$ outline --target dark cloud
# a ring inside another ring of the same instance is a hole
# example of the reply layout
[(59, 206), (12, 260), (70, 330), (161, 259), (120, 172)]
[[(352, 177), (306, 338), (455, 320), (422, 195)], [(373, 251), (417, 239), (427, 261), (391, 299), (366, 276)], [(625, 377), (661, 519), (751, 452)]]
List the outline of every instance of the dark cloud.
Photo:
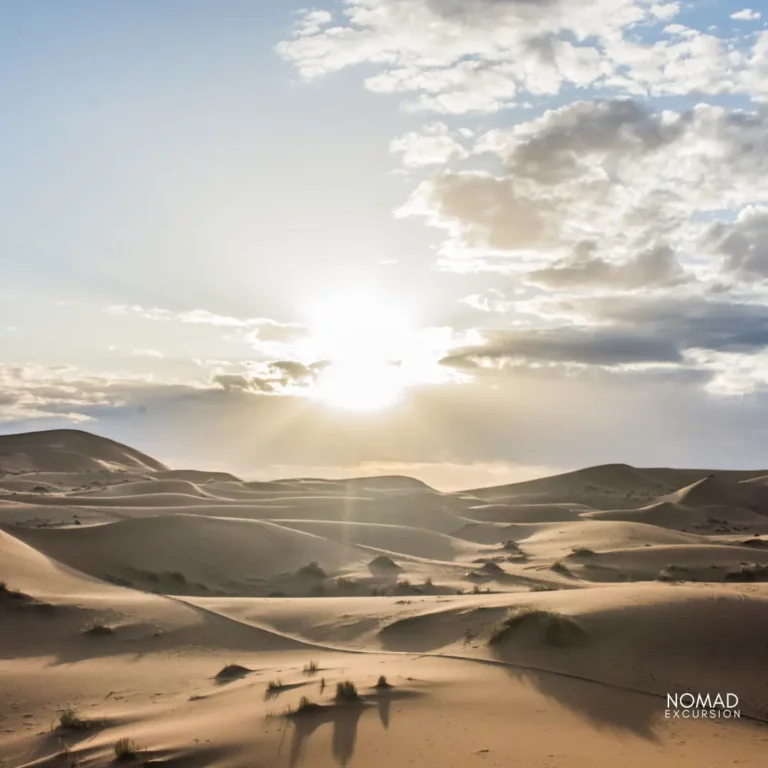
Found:
[(749, 208), (741, 214), (734, 223), (718, 223), (711, 226), (704, 239), (705, 244), (724, 257), (723, 270), (738, 277), (764, 279), (768, 278), (768, 208)]
[(591, 169), (586, 161), (606, 160), (606, 170), (610, 173), (610, 154), (619, 154), (624, 158), (646, 154), (663, 147), (680, 138), (690, 122), (690, 112), (673, 122), (665, 121), (661, 115), (631, 100), (577, 102), (559, 110), (548, 112), (514, 137), (517, 139), (507, 152), (502, 152), (503, 164), (516, 175), (528, 177), (547, 185), (583, 175)]
[(485, 332), (485, 345), (461, 349), (440, 361), (445, 365), (462, 368), (480, 367), (488, 363), (502, 365), (506, 362), (524, 362), (571, 363), (601, 366), (611, 366), (634, 363), (682, 363), (682, 357), (677, 344), (673, 341), (656, 335), (628, 330), (606, 329), (557, 328), (542, 330), (517, 330)]
[(633, 289), (649, 287), (666, 286), (682, 283), (686, 277), (674, 253), (668, 246), (661, 246), (645, 251), (633, 259), (620, 263), (613, 263), (595, 254), (596, 244), (581, 244), (571, 259), (555, 263), (550, 267), (535, 271), (527, 276), (532, 282), (555, 287), (603, 286), (618, 289)]

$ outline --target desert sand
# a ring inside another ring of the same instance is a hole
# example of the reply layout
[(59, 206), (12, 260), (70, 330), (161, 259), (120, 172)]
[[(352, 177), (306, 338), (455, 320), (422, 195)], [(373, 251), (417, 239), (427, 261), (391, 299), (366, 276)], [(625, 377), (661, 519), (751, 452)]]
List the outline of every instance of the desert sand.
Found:
[[(9, 768), (133, 765), (233, 768), (356, 766), (522, 766), (531, 767), (764, 766), (768, 758), (768, 511), (768, 469), (745, 472), (603, 466), (506, 486), (442, 493), (413, 478), (295, 479), (253, 483), (222, 472), (171, 468), (136, 450), (86, 432), (64, 430), (0, 436), (0, 765)], [(741, 719), (666, 719), (667, 693), (736, 693)]]

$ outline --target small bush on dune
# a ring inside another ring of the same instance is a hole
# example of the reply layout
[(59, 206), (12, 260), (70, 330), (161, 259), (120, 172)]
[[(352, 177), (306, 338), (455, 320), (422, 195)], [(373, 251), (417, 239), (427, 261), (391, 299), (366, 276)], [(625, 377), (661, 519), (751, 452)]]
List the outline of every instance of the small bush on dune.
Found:
[(559, 560), (555, 562), (550, 566), (551, 570), (562, 575), (570, 575), (570, 572), (568, 568), (562, 561)]
[(596, 556), (596, 553), (592, 550), (588, 548), (584, 547), (574, 547), (572, 550), (572, 557), (588, 558)]
[(71, 708), (67, 708), (60, 713), (59, 720), (59, 727), (66, 730), (84, 730), (88, 728), (89, 722), (79, 716), (75, 709)]
[(340, 702), (345, 701), (356, 701), (360, 698), (355, 685), (352, 681), (346, 681), (337, 683), (335, 699)]
[(724, 578), (728, 581), (745, 582), (757, 582), (768, 581), (768, 566), (756, 564), (742, 564), (739, 570), (727, 573)]
[(301, 576), (319, 579), (323, 579), (327, 578), (327, 574), (321, 566), (315, 561), (313, 561), (308, 564), (298, 569), (298, 574)]
[(389, 689), (393, 687), (387, 680), (387, 678), (382, 674), (378, 679), (375, 688), (380, 689)]
[(313, 660), (304, 666), (303, 670), (304, 674), (310, 675), (314, 674), (318, 671), (319, 667), (316, 661)]
[(267, 691), (277, 691), (283, 688), (282, 682), (278, 679), (274, 680), (270, 680), (267, 685)]
[(300, 700), (297, 708), (293, 714), (296, 715), (307, 715), (316, 712), (320, 709), (320, 705), (313, 702), (306, 696), (302, 696)]
[(115, 629), (105, 624), (103, 621), (95, 620), (89, 625), (85, 629), (84, 633), (90, 636), (107, 636), (115, 634)]
[(538, 633), (545, 644), (557, 647), (565, 647), (581, 644), (587, 637), (586, 631), (574, 618), (550, 611), (530, 608), (522, 608), (517, 610), (500, 623), (493, 631), (488, 641), (491, 646), (498, 645), (512, 636), (519, 631), (527, 627)]
[(115, 759), (118, 761), (123, 761), (137, 758), (139, 755), (139, 748), (135, 741), (129, 738), (121, 738), (116, 742), (114, 747)]

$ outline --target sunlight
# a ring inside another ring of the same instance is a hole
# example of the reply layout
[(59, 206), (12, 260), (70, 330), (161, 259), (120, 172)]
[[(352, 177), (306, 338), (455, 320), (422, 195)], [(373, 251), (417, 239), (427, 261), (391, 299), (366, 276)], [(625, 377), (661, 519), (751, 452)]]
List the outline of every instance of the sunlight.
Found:
[(360, 293), (343, 296), (315, 306), (309, 311), (313, 354), (330, 362), (318, 379), (314, 394), (317, 399), (335, 408), (364, 411), (381, 409), (395, 403), (402, 395), (406, 384), (401, 367), (401, 360), (408, 346), (411, 329), (405, 315), (394, 308), (383, 305), (371, 296)]

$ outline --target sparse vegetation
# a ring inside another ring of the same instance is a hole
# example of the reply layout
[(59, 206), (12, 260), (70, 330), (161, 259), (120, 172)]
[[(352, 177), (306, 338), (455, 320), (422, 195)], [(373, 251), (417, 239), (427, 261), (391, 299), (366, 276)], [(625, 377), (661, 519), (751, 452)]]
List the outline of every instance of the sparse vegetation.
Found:
[(726, 573), (725, 580), (729, 581), (744, 582), (757, 582), (768, 581), (768, 566), (757, 564), (742, 564), (739, 570)]
[(316, 579), (324, 579), (328, 577), (325, 571), (316, 561), (313, 561), (308, 564), (298, 569), (298, 575), (305, 577)]
[(479, 585), (475, 584), (474, 587), (473, 585), (472, 594), (478, 595), (476, 594), (481, 594), (481, 590)]
[(281, 690), (283, 686), (281, 680), (277, 679), (268, 681), (267, 686), (267, 691), (273, 692)]
[(294, 713), (297, 715), (307, 715), (316, 712), (321, 706), (313, 702), (306, 696), (302, 696), (298, 706)]
[(380, 689), (389, 689), (393, 687), (387, 680), (387, 678), (382, 674), (378, 679), (377, 684), (376, 682), (375, 688)]
[(434, 586), (433, 581), (431, 577), (427, 577), (424, 583), (424, 587), (431, 588)]
[(356, 592), (358, 589), (358, 583), (354, 579), (347, 577), (338, 577), (336, 580), (336, 587), (339, 591), (350, 592)]
[(95, 620), (89, 624), (84, 631), (84, 634), (91, 636), (107, 636), (114, 635), (116, 630), (112, 627), (109, 626), (100, 620)]
[(356, 701), (360, 698), (355, 684), (351, 681), (347, 680), (342, 682), (337, 683), (335, 699), (340, 702), (345, 702)]
[(661, 570), (657, 576), (657, 580), (666, 582), (693, 581), (693, 574), (688, 568), (671, 564), (666, 568)]
[(67, 708), (62, 711), (59, 716), (59, 728), (66, 730), (86, 730), (89, 726), (88, 721), (80, 717), (74, 708)]
[(316, 661), (313, 660), (304, 666), (303, 670), (304, 674), (308, 675), (312, 675), (318, 672), (319, 667)]
[(124, 761), (134, 759), (139, 756), (139, 748), (135, 741), (129, 738), (125, 738), (118, 739), (114, 746), (115, 759), (118, 761)]
[(570, 572), (567, 566), (560, 560), (553, 563), (550, 567), (551, 570), (562, 575), (570, 575)]
[(493, 646), (498, 645), (525, 628), (529, 628), (538, 634), (544, 643), (556, 647), (565, 647), (581, 644), (587, 637), (586, 630), (572, 617), (546, 610), (530, 608), (519, 608), (499, 624), (493, 631), (488, 641), (489, 645)]
[(588, 548), (584, 547), (574, 547), (572, 550), (572, 557), (583, 558), (588, 558), (596, 556), (596, 553), (592, 550)]
[(326, 682), (324, 676), (320, 681), (320, 691), (321, 693), (324, 692), (326, 686)]

